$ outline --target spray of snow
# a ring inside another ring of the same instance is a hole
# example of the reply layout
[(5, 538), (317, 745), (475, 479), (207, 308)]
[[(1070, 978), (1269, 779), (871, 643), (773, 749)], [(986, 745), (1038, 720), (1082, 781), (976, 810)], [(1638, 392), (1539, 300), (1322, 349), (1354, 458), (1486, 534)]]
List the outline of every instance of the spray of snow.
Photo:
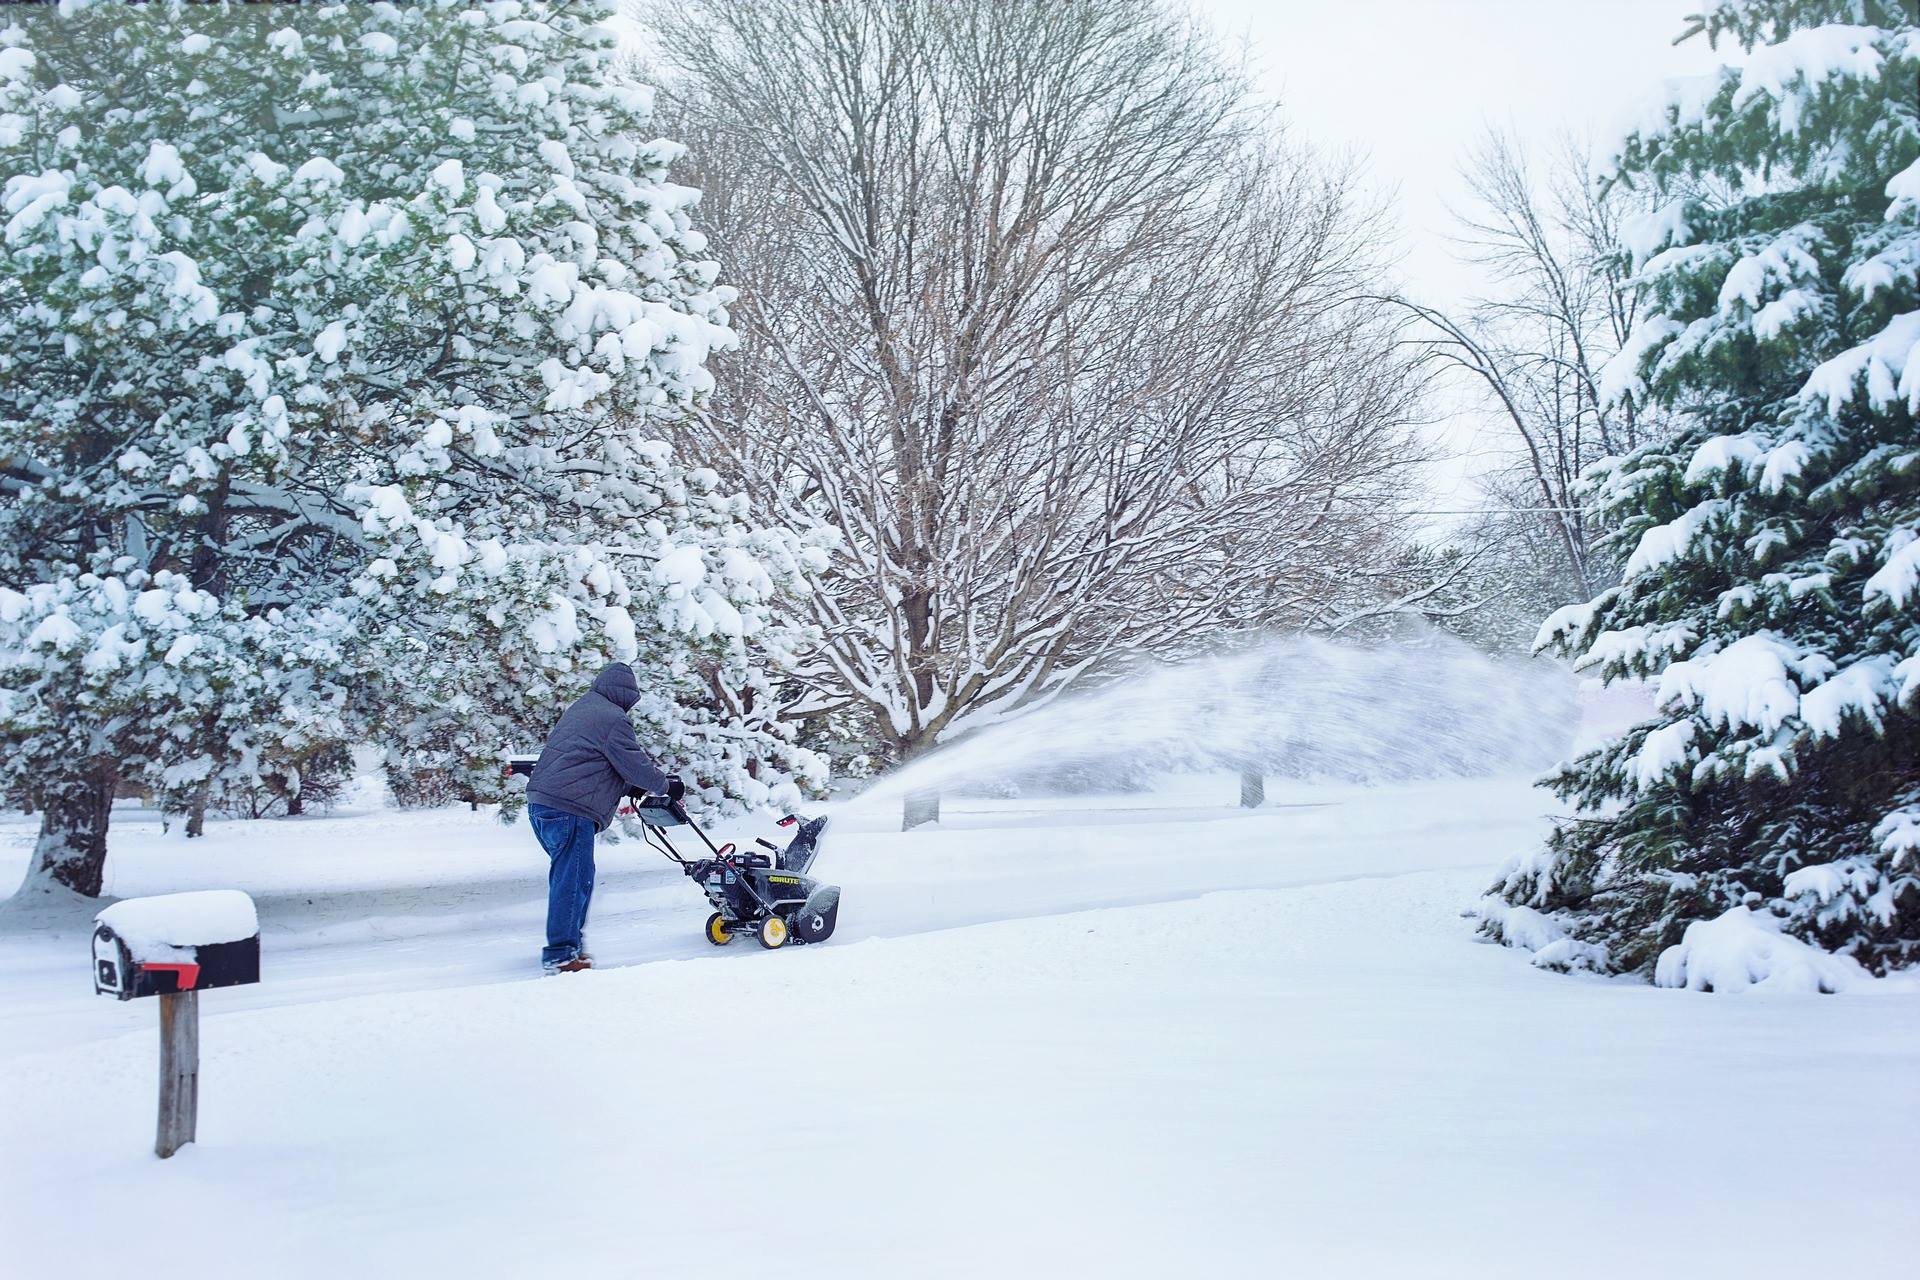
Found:
[(1271, 775), (1367, 781), (1488, 774), (1548, 767), (1568, 753), (1577, 726), (1576, 683), (1563, 669), (1546, 664), (1495, 661), (1450, 638), (1434, 636), (1413, 647), (1363, 647), (1307, 638), (1276, 639), (1223, 656), (1143, 669), (1082, 694), (984, 728), (943, 746), (882, 779), (853, 802), (857, 806), (888, 803), (917, 791), (1024, 786), (1108, 789), (1145, 786), (1160, 775), (1252, 767)]

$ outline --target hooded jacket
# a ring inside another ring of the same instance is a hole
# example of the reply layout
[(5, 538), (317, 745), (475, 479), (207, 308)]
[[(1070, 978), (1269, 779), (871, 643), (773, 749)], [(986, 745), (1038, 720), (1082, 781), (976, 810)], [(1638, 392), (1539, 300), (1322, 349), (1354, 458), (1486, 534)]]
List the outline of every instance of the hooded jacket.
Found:
[(656, 793), (664, 791), (668, 777), (640, 745), (627, 713), (640, 697), (636, 677), (629, 666), (618, 662), (608, 665), (595, 680), (589, 692), (571, 705), (555, 725), (533, 770), (526, 793), (529, 801), (592, 821), (597, 832), (606, 829), (629, 786)]

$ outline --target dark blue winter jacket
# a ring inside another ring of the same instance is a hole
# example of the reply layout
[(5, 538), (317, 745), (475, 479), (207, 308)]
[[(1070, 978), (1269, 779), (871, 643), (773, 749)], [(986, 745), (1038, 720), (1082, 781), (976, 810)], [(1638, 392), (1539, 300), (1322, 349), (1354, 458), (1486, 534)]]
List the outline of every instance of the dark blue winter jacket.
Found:
[(588, 693), (570, 706), (554, 727), (529, 779), (527, 800), (593, 821), (597, 831), (606, 829), (629, 786), (657, 793), (665, 791), (667, 776), (641, 746), (626, 713), (640, 697), (636, 678), (629, 665), (614, 662), (601, 672)]

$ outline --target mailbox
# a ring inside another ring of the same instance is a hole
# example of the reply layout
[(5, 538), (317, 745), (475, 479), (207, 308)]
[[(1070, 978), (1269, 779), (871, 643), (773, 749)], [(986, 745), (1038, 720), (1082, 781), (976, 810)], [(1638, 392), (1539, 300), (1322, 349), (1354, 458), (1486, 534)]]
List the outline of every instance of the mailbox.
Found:
[(249, 895), (231, 889), (124, 899), (97, 913), (92, 943), (93, 978), (96, 991), (123, 1000), (156, 995), (160, 1028), (160, 1078), (155, 1153), (165, 1160), (196, 1138), (197, 1127), (200, 990), (257, 983), (260, 979), (260, 937), (255, 907)]
[(256, 983), (260, 982), (260, 939), (254, 904), (247, 894), (232, 889), (125, 899), (98, 913), (92, 946), (95, 991), (123, 1000)]

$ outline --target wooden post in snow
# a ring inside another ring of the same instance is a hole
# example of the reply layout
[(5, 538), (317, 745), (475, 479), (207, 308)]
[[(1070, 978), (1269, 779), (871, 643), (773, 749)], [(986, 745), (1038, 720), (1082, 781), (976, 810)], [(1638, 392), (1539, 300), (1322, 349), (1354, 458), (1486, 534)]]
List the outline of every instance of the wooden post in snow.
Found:
[(903, 831), (911, 830), (916, 827), (930, 823), (937, 823), (940, 819), (940, 791), (931, 789), (906, 794), (903, 803)]
[(179, 1148), (196, 1140), (199, 1054), (198, 989), (159, 996), (160, 1027), (159, 1100), (155, 1153), (161, 1158), (170, 1158)]

